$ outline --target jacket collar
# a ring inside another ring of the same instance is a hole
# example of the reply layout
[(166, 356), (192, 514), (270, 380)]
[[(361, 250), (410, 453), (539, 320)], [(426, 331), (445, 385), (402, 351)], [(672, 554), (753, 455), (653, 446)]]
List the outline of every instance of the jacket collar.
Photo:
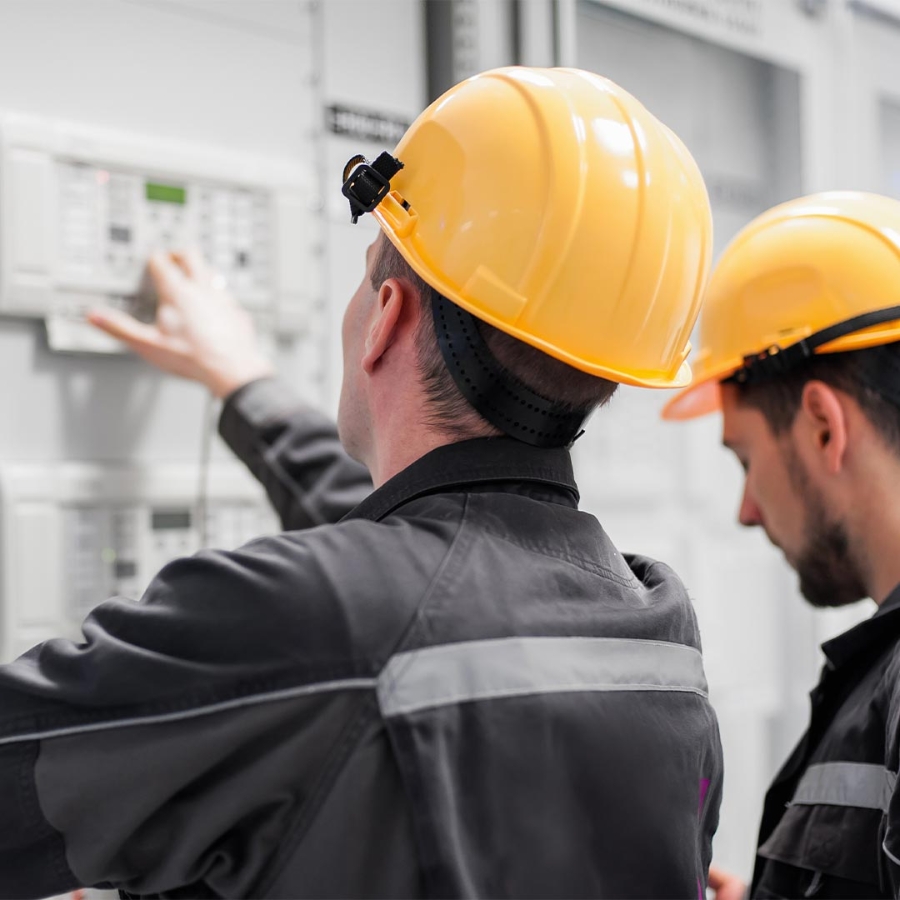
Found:
[(579, 493), (575, 483), (570, 454), (565, 448), (536, 448), (506, 437), (474, 439), (445, 445), (433, 450), (410, 465), (376, 490), (343, 518), (363, 518), (376, 521), (385, 517), (402, 505), (424, 495), (494, 483), (500, 490), (520, 488), (528, 484), (549, 486), (557, 502), (577, 508)]
[(837, 669), (853, 661), (864, 652), (871, 658), (887, 644), (896, 641), (900, 636), (900, 584), (887, 597), (872, 616), (840, 635), (824, 643), (822, 649), (832, 669)]

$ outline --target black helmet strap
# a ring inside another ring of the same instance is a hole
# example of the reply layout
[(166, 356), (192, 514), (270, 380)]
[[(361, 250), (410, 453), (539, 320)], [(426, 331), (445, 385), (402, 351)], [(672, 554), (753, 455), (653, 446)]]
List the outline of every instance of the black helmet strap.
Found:
[(900, 319), (900, 306), (892, 306), (859, 315), (835, 324), (812, 334), (798, 342), (785, 348), (773, 345), (759, 352), (744, 357), (743, 367), (727, 380), (743, 384), (754, 384), (782, 375), (814, 355), (817, 349), (839, 338), (865, 329), (878, 324), (882, 324)]
[(432, 306), (436, 335), (444, 361), (460, 392), (482, 417), (509, 436), (528, 444), (544, 448), (569, 446), (580, 436), (586, 415), (572, 411), (538, 394), (500, 365), (491, 353), (479, 331), (475, 317), (435, 292)]

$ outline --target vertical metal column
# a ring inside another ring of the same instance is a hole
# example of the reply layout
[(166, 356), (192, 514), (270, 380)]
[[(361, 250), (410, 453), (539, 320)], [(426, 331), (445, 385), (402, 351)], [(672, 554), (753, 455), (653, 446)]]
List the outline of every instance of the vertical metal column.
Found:
[(482, 71), (519, 62), (519, 31), (517, 24), (521, 18), (521, 10), (532, 5), (542, 5), (543, 0), (471, 0), (421, 0), (424, 4), (427, 54), (428, 100), (432, 100), (460, 81)]

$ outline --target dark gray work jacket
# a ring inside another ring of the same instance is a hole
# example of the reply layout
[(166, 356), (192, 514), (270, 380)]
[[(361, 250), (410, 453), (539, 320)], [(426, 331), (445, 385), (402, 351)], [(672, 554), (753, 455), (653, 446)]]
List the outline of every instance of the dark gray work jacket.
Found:
[(900, 586), (882, 604), (874, 616), (823, 645), (826, 662), (820, 682), (811, 694), (812, 712), (810, 727), (770, 787), (765, 803), (751, 895), (756, 898), (812, 897), (821, 898), (879, 898), (900, 896), (900, 794), (897, 790), (897, 774), (900, 769)]
[(475, 440), (437, 448), (365, 498), (367, 475), (342, 454), (330, 422), (295, 409), (276, 382), (262, 381), (243, 389), (222, 412), (221, 432), (267, 488), (289, 531), (228, 552), (206, 551), (164, 567), (139, 602), (118, 598), (99, 605), (84, 623), (84, 642), (49, 641), (0, 669), (0, 892), (4, 896), (41, 896), (83, 885), (114, 886), (130, 894), (221, 897), (434, 896), (698, 897), (705, 882), (721, 793), (722, 759), (715, 715), (708, 702), (694, 610), (682, 584), (666, 565), (618, 553), (594, 517), (581, 512), (567, 451), (535, 449), (506, 438)]

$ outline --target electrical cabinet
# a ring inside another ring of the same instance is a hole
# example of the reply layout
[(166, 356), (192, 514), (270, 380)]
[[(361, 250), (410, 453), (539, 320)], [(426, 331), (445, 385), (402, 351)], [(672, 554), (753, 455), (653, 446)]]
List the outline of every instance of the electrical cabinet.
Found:
[(53, 637), (79, 637), (81, 621), (95, 605), (114, 595), (138, 599), (155, 574), (170, 560), (192, 554), (203, 546), (232, 550), (254, 537), (281, 530), (260, 486), (239, 464), (215, 463), (209, 471), (204, 501), (199, 502), (199, 467), (188, 463), (115, 465), (62, 463), (45, 465), (27, 464), (0, 465), (0, 658), (8, 661), (40, 641)]
[(153, 318), (154, 299), (142, 277), (147, 256), (159, 249), (195, 248), (222, 274), (232, 293), (258, 318), (262, 330), (290, 335), (303, 331), (307, 307), (320, 291), (319, 263), (308, 223), (315, 212), (313, 166), (290, 159), (226, 151), (221, 148), (17, 114), (0, 115), (0, 314), (45, 318), (50, 347), (61, 350), (118, 350), (120, 345), (83, 323), (84, 312), (97, 305), (117, 305), (144, 319)]

